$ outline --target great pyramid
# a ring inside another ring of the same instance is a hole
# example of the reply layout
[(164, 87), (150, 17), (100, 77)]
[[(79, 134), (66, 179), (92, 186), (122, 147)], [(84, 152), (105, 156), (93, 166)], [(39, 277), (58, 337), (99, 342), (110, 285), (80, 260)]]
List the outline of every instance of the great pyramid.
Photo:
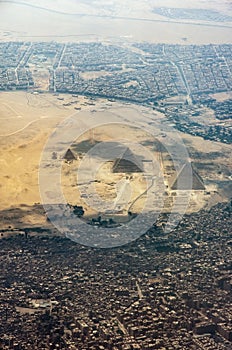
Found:
[[(192, 163), (186, 163), (182, 168), (178, 174), (174, 176), (174, 177), (170, 182), (170, 186), (171, 190), (205, 190), (205, 187), (202, 179), (193, 166)], [(191, 175), (192, 177), (192, 181), (188, 180)]]
[(122, 154), (121, 158), (117, 158), (114, 163), (113, 168), (113, 173), (140, 173), (144, 171), (142, 162), (135, 156), (129, 148), (126, 148), (125, 152)]

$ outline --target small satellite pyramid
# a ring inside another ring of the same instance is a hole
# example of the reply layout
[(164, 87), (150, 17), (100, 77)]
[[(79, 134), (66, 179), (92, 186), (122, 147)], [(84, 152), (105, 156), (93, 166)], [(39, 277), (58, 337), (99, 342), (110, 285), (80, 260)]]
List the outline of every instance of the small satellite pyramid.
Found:
[(65, 161), (70, 162), (74, 160), (76, 160), (76, 158), (74, 154), (71, 150), (70, 147), (66, 152), (63, 158)]
[[(202, 179), (200, 176), (193, 167), (191, 163), (186, 163), (182, 168), (178, 174), (171, 181), (171, 187), (170, 185), (171, 190), (195, 190), (193, 191), (200, 190), (205, 190), (205, 187)], [(190, 176), (192, 176), (192, 179), (190, 179)]]
[(126, 148), (125, 152), (123, 153), (121, 157), (116, 159), (113, 166), (113, 173), (140, 173), (144, 171), (142, 162), (135, 156), (129, 148)]

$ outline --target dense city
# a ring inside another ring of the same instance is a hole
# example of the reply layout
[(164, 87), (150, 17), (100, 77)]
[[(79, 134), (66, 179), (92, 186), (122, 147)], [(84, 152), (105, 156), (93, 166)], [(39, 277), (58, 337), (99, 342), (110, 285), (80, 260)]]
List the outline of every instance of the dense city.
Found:
[[(23, 90), (40, 93), (50, 92), (55, 93), (68, 93), (84, 95), (94, 98), (100, 97), (145, 105), (163, 112), (174, 126), (180, 130), (203, 138), (230, 144), (232, 137), (232, 127), (230, 122), (231, 108), (231, 99), (218, 102), (211, 94), (230, 92), (232, 88), (232, 45), (228, 44), (220, 45), (176, 45), (143, 43), (131, 44), (118, 44), (93, 42), (73, 43), (64, 44), (53, 42), (48, 43), (44, 42), (37, 43), (23, 42), (1, 42), (0, 47), (0, 90)], [(211, 111), (215, 112), (216, 121), (202, 123), (200, 118)], [(41, 75), (45, 81), (44, 86), (40, 86), (37, 82)]]
[(130, 350), (134, 349), (199, 350), (232, 350), (231, 266), (232, 241), (231, 230), (232, 203), (214, 205), (210, 211), (202, 211), (183, 218), (178, 227), (171, 233), (164, 233), (165, 215), (161, 217), (146, 234), (136, 241), (125, 246), (112, 249), (97, 249), (81, 246), (53, 232), (46, 231), (37, 232), (31, 226), (19, 231), (1, 231), (1, 238), (0, 316), (3, 321), (0, 326), (0, 349), (91, 349)]

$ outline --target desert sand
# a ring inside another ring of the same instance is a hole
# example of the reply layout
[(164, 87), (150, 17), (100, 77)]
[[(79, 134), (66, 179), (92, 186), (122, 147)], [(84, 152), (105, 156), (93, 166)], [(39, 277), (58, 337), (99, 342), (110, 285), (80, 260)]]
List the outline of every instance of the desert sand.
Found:
[[(0, 208), (2, 215), (2, 226), (16, 223), (22, 213), (14, 208), (21, 208), (24, 218), (19, 219), (26, 224), (38, 225), (45, 222), (44, 212), (39, 204), (41, 200), (39, 190), (38, 176), (41, 156), (45, 145), (50, 135), (62, 120), (79, 112), (74, 108), (79, 108), (90, 116), (90, 122), (94, 115), (94, 111), (105, 111), (112, 108), (116, 111), (120, 109), (126, 113), (131, 113), (130, 119), (136, 110), (158, 120), (165, 118), (161, 113), (151, 111), (147, 108), (102, 100), (96, 100), (89, 105), (88, 98), (81, 96), (29, 93), (31, 92), (1, 92), (0, 97), (0, 120), (1, 124), (0, 139), (1, 150), (0, 159), (0, 176), (1, 180), (0, 189)], [(230, 195), (229, 187), (231, 170), (231, 148), (227, 145), (204, 140), (198, 137), (194, 137), (186, 134), (180, 134), (187, 147), (193, 163), (196, 163), (197, 168), (206, 185), (206, 190), (192, 193), (188, 211), (195, 211), (227, 199)], [(155, 159), (159, 160), (160, 156), (153, 136), (149, 135), (142, 127), (138, 129), (128, 128), (122, 125), (114, 126), (97, 128), (82, 135), (75, 143), (73, 147), (86, 140), (91, 143), (111, 140), (114, 135), (118, 135), (122, 138), (129, 138), (146, 146), (154, 155)], [(77, 160), (71, 163), (62, 162), (62, 189), (68, 203), (75, 205), (83, 205), (88, 215), (98, 215), (96, 211), (90, 209), (77, 186), (77, 171), (81, 159), (86, 154), (76, 148)], [(128, 174), (112, 174), (112, 162), (106, 162), (99, 171), (96, 178), (96, 191), (103, 200), (114, 200), (118, 194), (116, 186), (119, 181), (128, 181)], [(146, 188), (146, 183), (141, 174), (133, 174), (130, 180), (132, 189), (132, 194), (126, 211), (134, 200), (133, 210), (138, 211), (143, 207), (146, 196), (140, 196)], [(173, 203), (173, 199), (176, 194), (168, 189), (169, 180), (173, 175), (173, 164), (164, 153), (162, 159), (162, 167), (164, 174), (164, 182), (167, 188), (167, 192), (164, 197), (167, 211), (171, 209)], [(135, 201), (139, 196), (139, 200)]]

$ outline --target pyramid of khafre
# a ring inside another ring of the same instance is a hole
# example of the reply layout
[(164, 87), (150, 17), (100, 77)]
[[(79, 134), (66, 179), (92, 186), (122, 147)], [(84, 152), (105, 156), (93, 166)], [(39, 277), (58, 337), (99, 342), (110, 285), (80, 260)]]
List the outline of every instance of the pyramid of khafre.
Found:
[(72, 152), (70, 148), (66, 151), (66, 152), (63, 158), (64, 159), (69, 162), (70, 161), (76, 160), (76, 158), (73, 152)]
[(205, 190), (205, 187), (202, 179), (195, 169), (193, 168), (192, 163), (186, 163), (182, 168), (178, 174), (170, 182), (171, 187), (170, 185), (171, 190)]
[(117, 158), (114, 163), (113, 168), (113, 173), (139, 173), (143, 172), (143, 165), (141, 161), (135, 156), (129, 148), (126, 148), (125, 152), (122, 154), (121, 158)]

